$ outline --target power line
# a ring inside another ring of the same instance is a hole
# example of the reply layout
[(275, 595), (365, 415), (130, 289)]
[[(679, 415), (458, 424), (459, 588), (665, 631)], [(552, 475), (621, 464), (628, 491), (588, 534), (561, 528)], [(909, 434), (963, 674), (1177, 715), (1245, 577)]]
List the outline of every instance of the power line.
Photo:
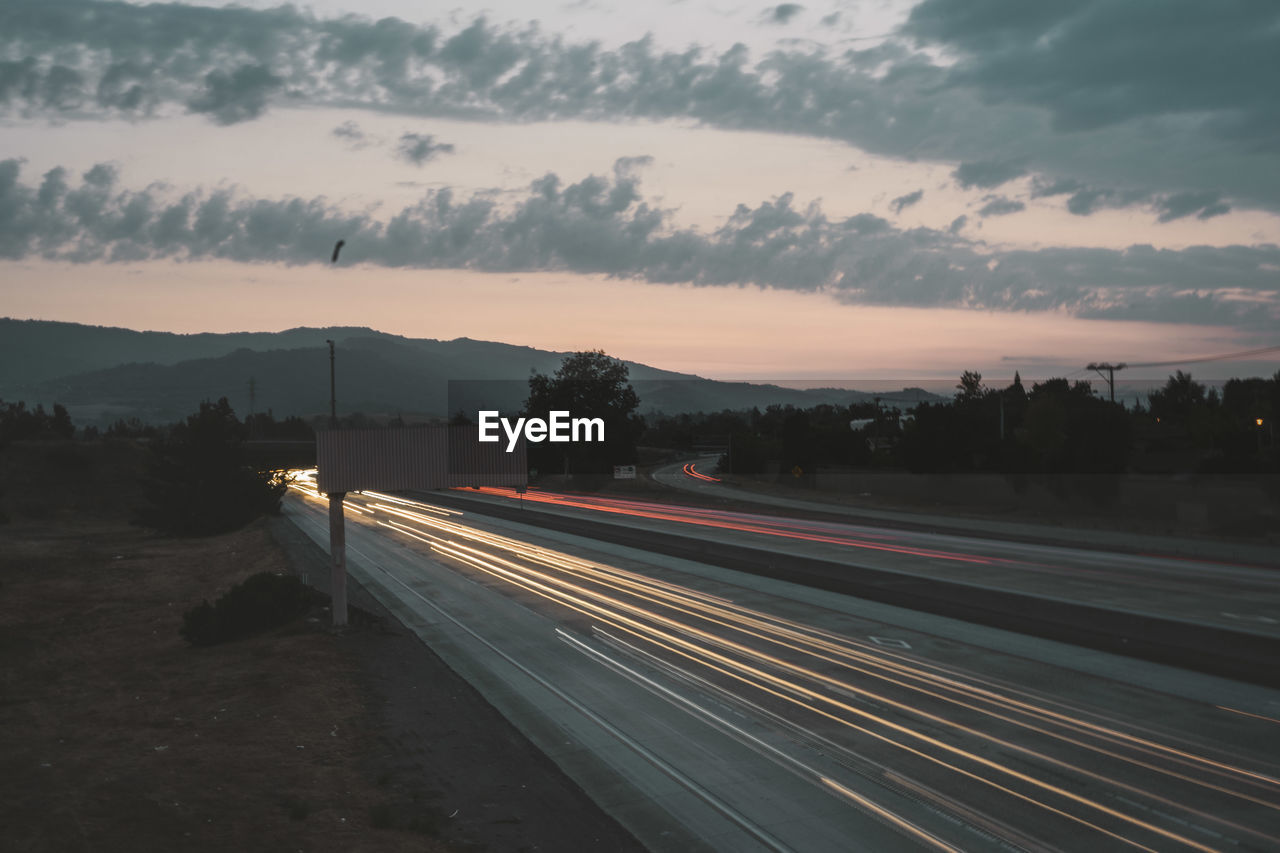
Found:
[(1091, 362), (1084, 370), (1096, 372), (1108, 383), (1111, 401), (1115, 403), (1115, 394), (1114, 375), (1116, 371), (1129, 368), (1160, 367), (1233, 360), (1274, 352), (1280, 352), (1280, 346), (1272, 346), (1231, 353), (1167, 361), (1143, 363), (1125, 363)]
[(1233, 360), (1274, 352), (1280, 352), (1280, 345), (1232, 353), (1217, 355), (1157, 362), (1141, 363), (1127, 363), (1128, 368), (1174, 366), (1184, 364), (1202, 363)]

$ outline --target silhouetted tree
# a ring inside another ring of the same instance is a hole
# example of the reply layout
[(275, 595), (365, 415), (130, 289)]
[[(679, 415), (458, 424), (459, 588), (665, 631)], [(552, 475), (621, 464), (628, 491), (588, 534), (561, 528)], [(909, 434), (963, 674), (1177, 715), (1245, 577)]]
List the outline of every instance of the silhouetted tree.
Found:
[(597, 350), (567, 355), (553, 377), (535, 373), (529, 378), (529, 395), (524, 404), (524, 417), (548, 418), (551, 411), (564, 411), (574, 418), (601, 418), (604, 423), (604, 442), (563, 444), (529, 443), (529, 465), (547, 472), (557, 472), (566, 468), (570, 474), (610, 474), (614, 465), (635, 463), (636, 445), (644, 426), (643, 420), (634, 414), (639, 405), (639, 397), (628, 382), (629, 372), (625, 363)]
[(153, 439), (159, 436), (160, 430), (155, 426), (144, 422), (135, 415), (127, 419), (118, 419), (106, 428), (105, 437), (109, 439), (136, 439), (140, 438)]
[(0, 400), (0, 444), (15, 440), (29, 440), (70, 439), (74, 437), (75, 428), (65, 407), (58, 403), (54, 403), (52, 414), (46, 412), (42, 404), (37, 404), (34, 410), (27, 409), (24, 401), (8, 404)]
[(1201, 408), (1206, 403), (1205, 386), (1193, 381), (1191, 374), (1178, 371), (1170, 377), (1163, 388), (1152, 392), (1149, 396), (1149, 407), (1151, 415), (1162, 420), (1185, 424), (1197, 409)]
[(167, 436), (153, 444), (153, 465), (144, 493), (148, 505), (138, 510), (138, 523), (172, 534), (187, 536), (210, 535), (237, 529), (260, 515), (277, 511), (287, 485), (271, 473), (258, 471), (245, 463), (243, 443), (247, 433), (224, 397), (216, 403), (203, 402), (198, 412), (172, 428)]
[(985, 395), (987, 389), (982, 384), (982, 374), (974, 371), (963, 371), (960, 381), (956, 386), (957, 390), (956, 399), (960, 402), (966, 402), (978, 399)]

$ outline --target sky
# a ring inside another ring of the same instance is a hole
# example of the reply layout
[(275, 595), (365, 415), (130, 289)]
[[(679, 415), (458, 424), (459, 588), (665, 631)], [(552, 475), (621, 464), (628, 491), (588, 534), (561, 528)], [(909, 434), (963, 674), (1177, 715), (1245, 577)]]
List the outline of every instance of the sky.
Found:
[[(1087, 374), (1089, 361), (1161, 362), (1280, 345), (1280, 6), (1269, 0), (1088, 0), (1043, 4), (1012, 0), (879, 0), (770, 5), (709, 0), (494, 2), (463, 7), (406, 0), (323, 0), (298, 5), (7, 0), (0, 8), (0, 315), (190, 333), (356, 324), (413, 337), (488, 339), (563, 351), (594, 349), (656, 366), (724, 379), (947, 377), (978, 369), (990, 380)], [(1241, 362), (1187, 367), (1202, 376), (1273, 374), (1280, 364), (1274, 353)], [(346, 241), (338, 264), (328, 262), (336, 239)]]

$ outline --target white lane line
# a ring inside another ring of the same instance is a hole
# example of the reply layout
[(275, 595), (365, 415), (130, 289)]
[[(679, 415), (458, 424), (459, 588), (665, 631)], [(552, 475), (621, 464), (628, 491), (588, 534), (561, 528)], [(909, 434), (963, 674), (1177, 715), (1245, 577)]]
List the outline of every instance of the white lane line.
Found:
[(793, 853), (792, 849), (753, 823), (743, 815), (637, 741), (624, 733), (601, 716), (511, 656), (380, 565), (366, 554), (348, 546), (371, 566), (381, 572), (416, 598), (572, 708), (597, 725), (627, 747), (769, 848), (780, 853)]
[[(832, 782), (825, 775), (793, 756), (764, 741), (685, 696), (653, 680), (631, 667), (584, 643), (564, 630), (557, 628), (556, 632), (563, 641), (571, 645), (585, 655), (620, 673), (652, 692), (697, 717), (701, 717), (768, 758), (813, 783), (830, 786)], [(886, 808), (841, 786), (836, 786), (840, 792), (861, 805), (864, 809), (896, 829), (926, 840), (938, 849), (958, 853), (960, 850)]]

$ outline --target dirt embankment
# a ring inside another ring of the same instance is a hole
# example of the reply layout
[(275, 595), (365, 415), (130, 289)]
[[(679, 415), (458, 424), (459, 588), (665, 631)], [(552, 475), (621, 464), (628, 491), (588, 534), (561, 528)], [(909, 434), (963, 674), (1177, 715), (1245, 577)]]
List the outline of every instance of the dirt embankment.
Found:
[(0, 454), (9, 522), (0, 526), (0, 805), (6, 850), (615, 850), (638, 849), (634, 841), (417, 640), (388, 620), (372, 619), (342, 635), (331, 634), (315, 616), (246, 640), (202, 649), (189, 648), (177, 633), (183, 611), (259, 571), (287, 572), (309, 555), (285, 552), (263, 522), (222, 537), (170, 540), (130, 526), (118, 485), (135, 455), (14, 445)]

